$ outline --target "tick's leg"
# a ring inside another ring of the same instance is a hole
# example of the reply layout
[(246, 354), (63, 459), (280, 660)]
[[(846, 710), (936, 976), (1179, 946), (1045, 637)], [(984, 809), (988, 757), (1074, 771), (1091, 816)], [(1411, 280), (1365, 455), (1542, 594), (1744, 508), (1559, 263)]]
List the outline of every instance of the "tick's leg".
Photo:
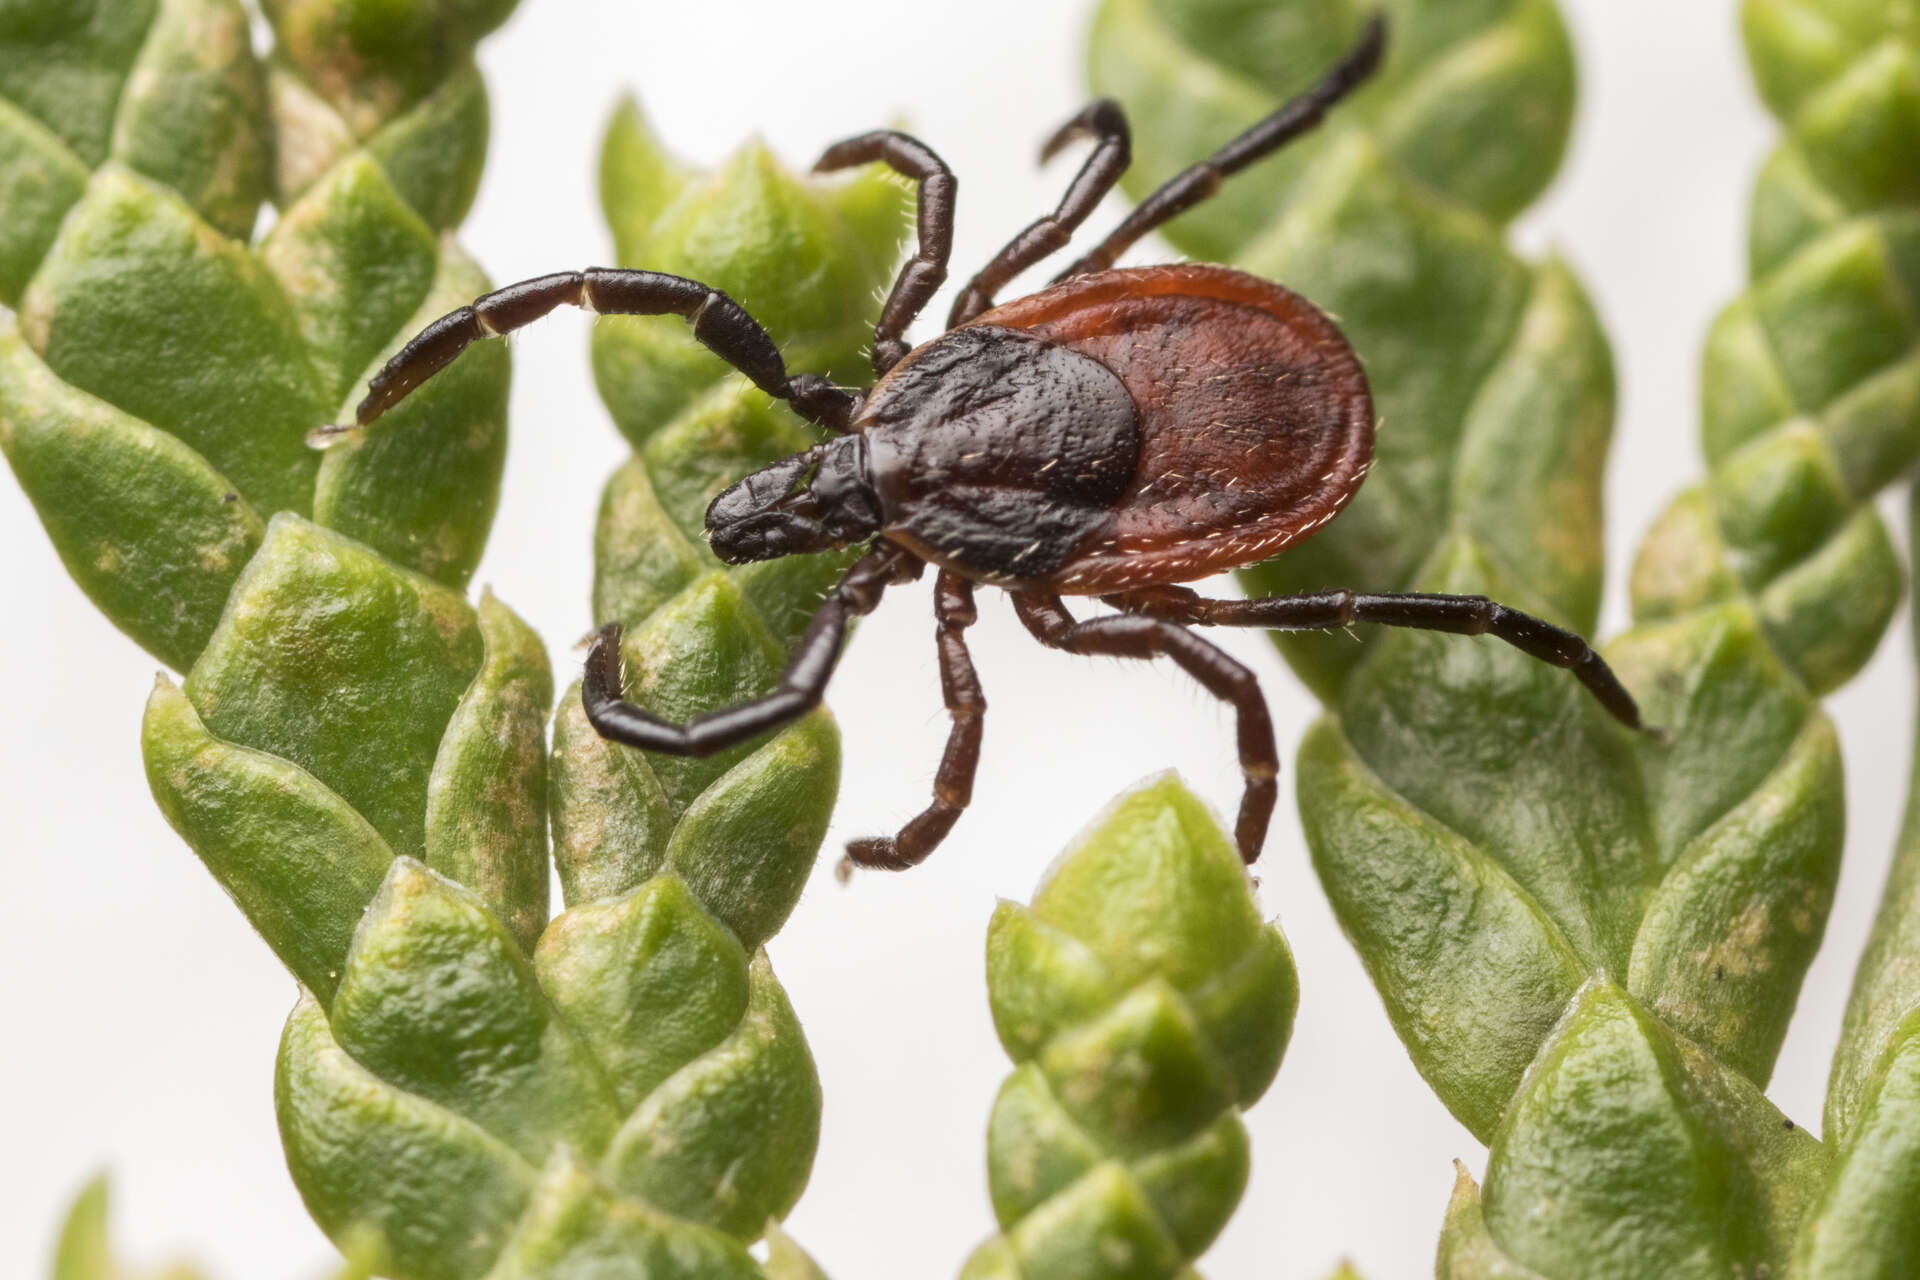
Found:
[(1245, 785), (1235, 831), (1241, 857), (1251, 864), (1259, 855), (1276, 800), (1279, 763), (1269, 714), (1254, 673), (1215, 646), (1168, 620), (1128, 613), (1075, 622), (1058, 597), (1040, 592), (1016, 592), (1011, 594), (1017, 615), (1030, 632), (1046, 646), (1074, 653), (1148, 659), (1161, 656), (1170, 657), (1211, 693), (1235, 707), (1238, 721), (1237, 738)]
[(1138, 205), (1103, 241), (1057, 276), (1057, 280), (1107, 269), (1140, 238), (1217, 193), (1223, 181), (1320, 124), (1327, 110), (1371, 76), (1379, 66), (1386, 39), (1385, 17), (1377, 13), (1368, 23), (1360, 42), (1314, 86), (1298, 95), (1207, 158), (1175, 175)]
[(1645, 729), (1635, 702), (1603, 659), (1579, 635), (1481, 596), (1411, 593), (1363, 594), (1342, 590), (1244, 600), (1211, 600), (1179, 587), (1155, 587), (1108, 597), (1108, 602), (1127, 610), (1169, 620), (1206, 625), (1251, 626), (1279, 630), (1331, 630), (1362, 622), (1467, 635), (1491, 635), (1540, 660), (1572, 672), (1614, 718), (1633, 729)]
[(880, 161), (918, 183), (918, 252), (901, 268), (876, 325), (872, 361), (876, 375), (884, 375), (909, 350), (902, 335), (946, 279), (953, 236), (957, 180), (942, 159), (923, 143), (907, 134), (884, 129), (848, 139), (831, 146), (814, 166), (815, 173)]
[(507, 334), (567, 304), (602, 314), (645, 315), (675, 314), (690, 322), (694, 337), (770, 395), (787, 402), (805, 418), (829, 429), (844, 430), (850, 424), (859, 396), (813, 374), (790, 378), (773, 340), (741, 306), (722, 292), (683, 277), (642, 270), (593, 268), (582, 272), (557, 273), (506, 286), (436, 320), (407, 343), (372, 380), (355, 416), (358, 428), (373, 422), (477, 340)]
[(838, 660), (850, 621), (873, 611), (887, 587), (918, 571), (917, 559), (885, 542), (859, 560), (826, 596), (795, 649), (775, 690), (759, 698), (705, 713), (682, 725), (670, 722), (622, 699), (620, 624), (611, 622), (596, 632), (585, 665), (582, 697), (589, 721), (602, 737), (644, 750), (679, 756), (701, 757), (748, 740), (790, 722), (817, 706)]
[(1072, 234), (1113, 187), (1131, 162), (1130, 129), (1120, 105), (1104, 98), (1087, 106), (1053, 135), (1043, 147), (1041, 157), (1043, 163), (1072, 141), (1089, 136), (1096, 140), (1095, 147), (1053, 213), (1036, 220), (1009, 242), (963, 289), (953, 304), (948, 321), (950, 328), (969, 321), (994, 306), (994, 295), (1020, 272), (1066, 245)]
[(962, 634), (977, 618), (971, 582), (943, 569), (935, 584), (938, 655), (945, 703), (953, 723), (936, 777), (933, 803), (894, 836), (851, 840), (847, 846), (847, 861), (854, 866), (901, 871), (919, 864), (941, 843), (969, 803), (979, 760), (986, 702)]

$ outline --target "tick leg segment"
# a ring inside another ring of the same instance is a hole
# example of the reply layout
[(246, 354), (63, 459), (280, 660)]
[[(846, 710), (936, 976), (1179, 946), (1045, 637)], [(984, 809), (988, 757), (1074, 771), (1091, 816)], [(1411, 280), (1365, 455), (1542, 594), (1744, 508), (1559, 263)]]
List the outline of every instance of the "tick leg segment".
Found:
[(851, 619), (873, 612), (887, 587), (916, 573), (920, 562), (902, 550), (884, 542), (853, 565), (823, 601), (795, 649), (775, 689), (762, 697), (705, 713), (682, 725), (667, 721), (623, 699), (620, 623), (609, 623), (596, 632), (585, 665), (582, 696), (589, 722), (602, 737), (636, 748), (678, 756), (702, 757), (738, 744), (793, 721), (818, 705), (838, 660)]
[(1245, 785), (1235, 833), (1242, 860), (1251, 864), (1259, 855), (1276, 801), (1279, 763), (1269, 712), (1253, 672), (1213, 645), (1170, 621), (1133, 612), (1076, 622), (1057, 596), (1041, 592), (1012, 592), (1012, 600), (1019, 620), (1043, 645), (1073, 653), (1147, 659), (1163, 656), (1170, 657), (1212, 694), (1236, 707), (1237, 739)]
[(1205, 625), (1254, 626), (1277, 630), (1331, 630), (1362, 622), (1467, 635), (1490, 635), (1543, 662), (1571, 671), (1615, 719), (1632, 729), (1645, 729), (1637, 705), (1604, 660), (1579, 635), (1481, 596), (1414, 593), (1363, 594), (1342, 590), (1244, 600), (1212, 600), (1183, 587), (1161, 586), (1106, 597), (1108, 602), (1128, 611), (1174, 621)]
[(1121, 106), (1108, 98), (1091, 103), (1059, 129), (1042, 148), (1041, 159), (1043, 163), (1071, 142), (1090, 135), (1097, 143), (1054, 212), (1036, 220), (1009, 242), (963, 289), (953, 304), (948, 320), (949, 328), (964, 324), (994, 306), (994, 295), (1020, 272), (1067, 245), (1073, 233), (1114, 186), (1131, 162), (1130, 130)]
[(813, 167), (816, 173), (881, 161), (918, 184), (918, 252), (900, 270), (876, 326), (872, 362), (876, 375), (884, 375), (909, 350), (902, 335), (946, 279), (952, 243), (958, 181), (943, 160), (921, 141), (898, 131), (879, 130), (845, 140), (830, 147)]
[(1359, 43), (1314, 86), (1293, 98), (1232, 140), (1213, 155), (1175, 175), (1143, 201), (1102, 242), (1056, 277), (1056, 281), (1107, 269), (1140, 238), (1217, 193), (1223, 181), (1319, 125), (1328, 110), (1378, 70), (1387, 37), (1384, 15), (1376, 13), (1369, 21)]
[(641, 270), (594, 268), (581, 272), (556, 273), (508, 285), (434, 321), (406, 344), (372, 380), (355, 416), (358, 427), (372, 423), (477, 340), (507, 334), (567, 304), (603, 314), (648, 315), (677, 314), (690, 323), (694, 337), (770, 395), (788, 402), (802, 417), (832, 430), (846, 430), (860, 398), (816, 375), (789, 377), (777, 347), (763, 328), (732, 298), (699, 282), (668, 274)]
[(936, 582), (935, 593), (939, 663), (945, 704), (953, 722), (934, 786), (934, 800), (923, 812), (906, 824), (895, 837), (857, 838), (847, 844), (847, 862), (862, 867), (900, 871), (918, 865), (939, 846), (970, 801), (980, 756), (986, 701), (962, 634), (977, 618), (971, 581), (943, 569)]

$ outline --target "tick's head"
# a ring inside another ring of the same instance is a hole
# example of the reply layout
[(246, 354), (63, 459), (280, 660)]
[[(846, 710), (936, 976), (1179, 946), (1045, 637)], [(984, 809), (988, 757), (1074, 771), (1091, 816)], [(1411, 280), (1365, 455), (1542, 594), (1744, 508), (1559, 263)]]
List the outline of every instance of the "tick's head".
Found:
[(844, 547), (871, 537), (881, 527), (879, 504), (869, 472), (865, 437), (855, 434), (840, 437), (773, 464), (746, 477), (717, 496), (706, 512), (706, 535), (715, 554), (726, 563), (737, 564)]

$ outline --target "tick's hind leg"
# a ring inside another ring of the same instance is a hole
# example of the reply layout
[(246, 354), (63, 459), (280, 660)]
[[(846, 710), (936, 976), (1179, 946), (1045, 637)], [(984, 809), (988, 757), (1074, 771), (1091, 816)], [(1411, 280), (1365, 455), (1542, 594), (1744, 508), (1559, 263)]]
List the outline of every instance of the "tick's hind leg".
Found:
[(958, 182), (944, 161), (920, 140), (899, 131), (879, 130), (844, 140), (830, 147), (814, 165), (815, 173), (829, 172), (860, 164), (881, 162), (917, 183), (918, 252), (902, 266), (876, 324), (872, 363), (876, 375), (884, 375), (908, 350), (903, 334), (945, 280), (953, 237)]
[(1141, 202), (1124, 221), (1099, 244), (1055, 278), (1062, 279), (1107, 269), (1140, 238), (1214, 195), (1225, 180), (1317, 126), (1328, 110), (1377, 71), (1385, 45), (1385, 18), (1377, 13), (1368, 23), (1360, 42), (1314, 86), (1294, 97), (1208, 157), (1175, 175)]
[(1181, 587), (1154, 587), (1106, 598), (1118, 608), (1159, 618), (1204, 625), (1254, 626), (1278, 630), (1331, 630), (1362, 622), (1467, 635), (1490, 635), (1541, 661), (1571, 671), (1613, 717), (1632, 729), (1645, 729), (1635, 702), (1600, 655), (1579, 635), (1481, 596), (1416, 593), (1363, 594), (1342, 590), (1244, 600), (1211, 600)]
[(1072, 141), (1091, 136), (1097, 143), (1053, 213), (1038, 218), (1009, 242), (968, 284), (955, 299), (948, 320), (949, 328), (965, 323), (994, 306), (994, 295), (1020, 272), (1066, 245), (1074, 232), (1116, 184), (1131, 162), (1130, 129), (1120, 105), (1104, 98), (1090, 104), (1055, 132), (1042, 149), (1043, 163)]
[(847, 865), (900, 871), (918, 865), (942, 842), (970, 801), (980, 754), (986, 702), (962, 634), (977, 618), (971, 582), (948, 571), (940, 572), (935, 587), (938, 653), (945, 704), (953, 723), (935, 781), (933, 803), (903, 827), (896, 836), (855, 839), (847, 844)]
[[(372, 380), (356, 414), (356, 428), (371, 424), (477, 340), (507, 334), (567, 304), (602, 314), (647, 315), (676, 314), (690, 323), (694, 337), (770, 395), (789, 403), (801, 416), (831, 430), (845, 430), (859, 397), (813, 374), (790, 378), (776, 346), (763, 328), (731, 297), (699, 282), (668, 274), (641, 270), (594, 268), (581, 272), (557, 273), (505, 286), (436, 320), (407, 343)], [(315, 433), (320, 441), (353, 428)]]
[(775, 689), (760, 698), (710, 711), (682, 725), (668, 721), (623, 699), (619, 623), (609, 623), (596, 633), (585, 665), (582, 696), (589, 722), (603, 738), (645, 750), (680, 756), (702, 757), (751, 739), (797, 719), (818, 705), (837, 662), (852, 619), (872, 612), (887, 587), (919, 571), (920, 562), (908, 553), (884, 542), (855, 563), (823, 601), (795, 649)]
[(1168, 620), (1130, 612), (1076, 622), (1057, 596), (1039, 592), (1015, 592), (1012, 597), (1017, 615), (1030, 632), (1046, 646), (1080, 654), (1148, 659), (1169, 656), (1215, 696), (1235, 706), (1238, 721), (1237, 738), (1245, 785), (1235, 831), (1241, 858), (1249, 864), (1258, 858), (1276, 801), (1279, 762), (1269, 713), (1253, 672), (1210, 643)]

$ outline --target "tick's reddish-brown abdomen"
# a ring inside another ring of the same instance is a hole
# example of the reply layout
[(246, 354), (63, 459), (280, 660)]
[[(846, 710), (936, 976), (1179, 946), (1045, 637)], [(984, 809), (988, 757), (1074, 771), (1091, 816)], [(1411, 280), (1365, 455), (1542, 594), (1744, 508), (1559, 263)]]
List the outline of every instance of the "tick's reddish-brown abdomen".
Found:
[(1372, 459), (1374, 419), (1366, 378), (1349, 344), (1326, 314), (1285, 288), (1232, 269), (1206, 264), (1111, 270), (1078, 278), (996, 308), (971, 323), (1024, 331), (1097, 360), (1121, 379), (1139, 415), (1141, 456), (1133, 481), (1114, 505), (1109, 528), (1035, 585), (1073, 594), (1100, 594), (1143, 585), (1193, 580), (1265, 559), (1324, 526), (1355, 493)]

